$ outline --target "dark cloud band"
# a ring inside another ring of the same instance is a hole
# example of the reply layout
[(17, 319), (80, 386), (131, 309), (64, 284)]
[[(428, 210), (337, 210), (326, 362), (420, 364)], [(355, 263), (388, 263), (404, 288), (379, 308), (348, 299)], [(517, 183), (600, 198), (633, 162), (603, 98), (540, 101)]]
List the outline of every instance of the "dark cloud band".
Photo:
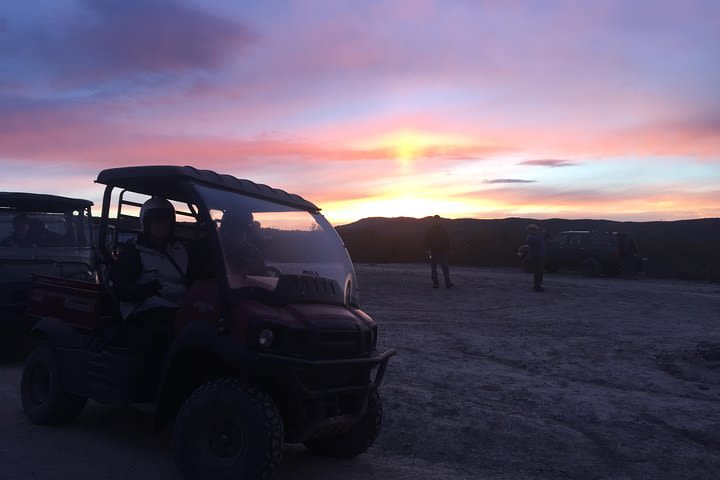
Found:
[(555, 168), (560, 167), (565, 167), (576, 166), (580, 164), (568, 160), (554, 159), (538, 159), (536, 160), (529, 160), (518, 163), (518, 165), (542, 166)]

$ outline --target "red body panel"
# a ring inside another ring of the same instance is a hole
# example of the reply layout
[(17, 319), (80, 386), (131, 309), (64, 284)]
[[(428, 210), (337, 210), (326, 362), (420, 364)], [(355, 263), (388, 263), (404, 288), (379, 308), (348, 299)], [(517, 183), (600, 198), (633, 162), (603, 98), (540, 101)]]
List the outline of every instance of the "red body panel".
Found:
[(102, 286), (98, 284), (82, 281), (64, 279), (59, 277), (39, 276), (34, 279), (33, 288), (27, 313), (32, 316), (41, 317), (52, 317), (57, 318), (80, 328), (91, 330), (97, 327), (101, 313)]
[(316, 304), (294, 304), (279, 306), (269, 306), (255, 300), (243, 300), (234, 307), (232, 318), (232, 329), (233, 335), (237, 335), (243, 339), (250, 319), (268, 322), (272, 324), (281, 325), (296, 329), (315, 329), (332, 328), (340, 323), (349, 324), (372, 324), (370, 317), (358, 310), (351, 310), (344, 306)]
[(213, 280), (201, 280), (193, 283), (177, 313), (175, 330), (179, 331), (191, 321), (198, 321), (216, 324), (219, 318), (222, 314), (222, 306), (220, 302), (217, 282)]

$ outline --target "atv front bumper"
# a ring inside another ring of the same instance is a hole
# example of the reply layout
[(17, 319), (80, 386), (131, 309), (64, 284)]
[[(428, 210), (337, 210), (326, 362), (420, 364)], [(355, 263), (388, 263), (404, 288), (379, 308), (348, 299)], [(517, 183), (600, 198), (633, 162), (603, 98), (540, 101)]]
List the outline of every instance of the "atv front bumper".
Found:
[(350, 427), (360, 419), (367, 409), (369, 395), (379, 387), (383, 379), (390, 357), (396, 354), (396, 350), (392, 349), (381, 353), (376, 353), (367, 357), (325, 360), (311, 360), (292, 358), (270, 354), (258, 354), (258, 361), (262, 366), (262, 370), (273, 379), (273, 396), (282, 411), (285, 423), (286, 442), (297, 442), (342, 431)]
[[(258, 354), (258, 360), (270, 370), (281, 368), (285, 370), (289, 368), (293, 374), (296, 385), (307, 398), (320, 398), (328, 395), (352, 393), (362, 393), (378, 388), (382, 381), (390, 358), (397, 353), (395, 348), (366, 357), (343, 359), (321, 360), (310, 360), (293, 358), (270, 354)], [(362, 382), (362, 384), (353, 384), (352, 379), (349, 373), (354, 372), (371, 371), (376, 369), (375, 376), (368, 382)], [(337, 375), (343, 376), (342, 373), (346, 373), (347, 382), (337, 381)], [(324, 379), (329, 381), (323, 387), (322, 374), (328, 374)], [(313, 376), (314, 380), (309, 380), (309, 376)], [(348, 385), (340, 385), (345, 382)], [(329, 374), (333, 374), (332, 379)]]

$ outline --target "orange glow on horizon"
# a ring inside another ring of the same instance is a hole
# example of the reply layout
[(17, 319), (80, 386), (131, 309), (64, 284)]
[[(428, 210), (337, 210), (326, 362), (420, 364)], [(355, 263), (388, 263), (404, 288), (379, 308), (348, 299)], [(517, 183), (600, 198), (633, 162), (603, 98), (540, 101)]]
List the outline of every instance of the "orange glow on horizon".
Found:
[(447, 218), (495, 218), (518, 217), (557, 218), (601, 218), (622, 220), (652, 216), (656, 219), (670, 220), (692, 218), (708, 218), (717, 216), (716, 204), (709, 199), (704, 201), (693, 197), (686, 198), (680, 197), (673, 200), (653, 198), (631, 198), (608, 202), (607, 201), (578, 198), (574, 201), (538, 201), (526, 202), (499, 197), (493, 198), (490, 191), (488, 197), (481, 199), (476, 197), (423, 195), (416, 193), (387, 194), (360, 199), (328, 201), (322, 205), (323, 213), (335, 225), (347, 224), (363, 218), (372, 217), (406, 217), (423, 218), (437, 214)]
[(459, 197), (441, 197), (433, 195), (432, 192), (426, 195), (411, 192), (405, 193), (381, 195), (358, 200), (344, 200), (330, 201), (323, 205), (323, 213), (335, 224), (344, 224), (368, 217), (408, 217), (421, 218), (437, 214), (450, 218), (476, 217), (479, 212), (491, 212), (503, 210), (506, 206), (490, 199), (469, 201)]
[(353, 147), (362, 150), (380, 150), (387, 151), (391, 157), (398, 161), (404, 167), (410, 167), (415, 160), (433, 152), (471, 147), (474, 143), (463, 136), (452, 134), (405, 129), (401, 129), (393, 132), (375, 137), (368, 140), (354, 143)]

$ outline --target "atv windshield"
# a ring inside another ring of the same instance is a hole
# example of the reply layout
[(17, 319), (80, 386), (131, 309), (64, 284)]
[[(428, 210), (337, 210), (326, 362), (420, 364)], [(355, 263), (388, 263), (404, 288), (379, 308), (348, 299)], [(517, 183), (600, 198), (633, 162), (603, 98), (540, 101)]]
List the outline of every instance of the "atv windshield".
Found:
[(348, 254), (336, 231), (321, 214), (231, 192), (198, 185), (197, 189), (215, 224), (226, 268), (228, 285), (231, 289), (256, 291), (260, 290), (274, 294), (274, 299), (284, 298), (287, 302), (306, 301), (315, 301), (327, 303), (357, 304), (357, 284), (353, 267)]
[[(0, 283), (6, 285), (16, 282), (24, 284), (30, 282), (32, 274), (44, 274), (91, 281), (95, 278), (92, 271), (91, 222), (90, 212), (86, 209), (64, 212), (22, 211), (3, 207), (0, 211)], [(6, 287), (0, 295), (0, 303), (7, 303), (4, 299)]]

